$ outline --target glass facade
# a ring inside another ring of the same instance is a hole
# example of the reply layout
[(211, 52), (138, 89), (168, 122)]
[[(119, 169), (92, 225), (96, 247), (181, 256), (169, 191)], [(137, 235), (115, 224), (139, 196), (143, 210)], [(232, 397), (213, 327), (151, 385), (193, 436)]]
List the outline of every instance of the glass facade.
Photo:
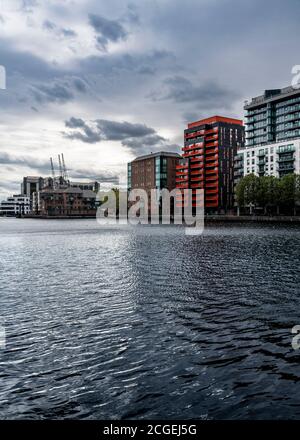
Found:
[(128, 163), (127, 176), (127, 186), (129, 191), (131, 188), (131, 174), (132, 172), (131, 167), (131, 163)]
[[(246, 146), (254, 146), (262, 144), (286, 140), (300, 137), (300, 90), (291, 90), (289, 89), (276, 95), (276, 98), (268, 102), (267, 98), (258, 100), (259, 102), (250, 109), (246, 104)], [(284, 98), (284, 93), (290, 93), (295, 92), (295, 96)], [(258, 99), (254, 98), (253, 102), (254, 102)]]
[(161, 156), (155, 158), (155, 185), (157, 189), (161, 189), (167, 186), (167, 159)]

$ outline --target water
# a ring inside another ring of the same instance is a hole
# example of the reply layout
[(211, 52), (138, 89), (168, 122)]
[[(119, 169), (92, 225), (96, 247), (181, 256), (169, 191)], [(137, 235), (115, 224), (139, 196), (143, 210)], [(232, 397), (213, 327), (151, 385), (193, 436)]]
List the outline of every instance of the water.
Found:
[(299, 260), (300, 228), (281, 226), (218, 226), (207, 228), (203, 236), (185, 236), (180, 228), (141, 228), (121, 231), (101, 230), (93, 220), (54, 221), (38, 220), (0, 219), (0, 317), (6, 330), (6, 348), (0, 349), (0, 418), (19, 419), (65, 418), (92, 419), (168, 418), (227, 419), (300, 418), (300, 352), (291, 348), (292, 327), (300, 323)]

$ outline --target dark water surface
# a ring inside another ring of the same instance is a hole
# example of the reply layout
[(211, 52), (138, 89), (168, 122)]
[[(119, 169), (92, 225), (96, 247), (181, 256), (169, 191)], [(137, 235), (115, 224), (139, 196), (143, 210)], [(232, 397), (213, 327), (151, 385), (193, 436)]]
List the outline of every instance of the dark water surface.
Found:
[(291, 348), (292, 326), (300, 324), (300, 228), (281, 226), (218, 226), (207, 228), (203, 236), (194, 237), (184, 236), (182, 228), (162, 227), (115, 231), (101, 230), (93, 220), (60, 221), (0, 219), (0, 322), (4, 323), (7, 340), (6, 349), (0, 349), (0, 418), (109, 418), (113, 419), (146, 418), (202, 418), (225, 419), (300, 418), (300, 352)]

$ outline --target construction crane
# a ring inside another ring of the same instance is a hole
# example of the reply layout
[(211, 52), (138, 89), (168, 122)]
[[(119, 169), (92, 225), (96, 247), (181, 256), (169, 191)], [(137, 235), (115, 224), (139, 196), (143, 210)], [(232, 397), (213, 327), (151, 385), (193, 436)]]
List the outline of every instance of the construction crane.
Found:
[(55, 173), (54, 168), (53, 161), (52, 157), (50, 157), (51, 171), (53, 180), (55, 180)]
[(68, 176), (66, 167), (64, 158), (64, 154), (62, 152), (61, 154), (62, 164), (64, 176), (64, 178), (68, 183)]
[(53, 187), (55, 190), (56, 182), (55, 171), (54, 169), (53, 160), (51, 156), (50, 158), (51, 170), (53, 182)]
[(62, 164), (60, 155), (58, 155), (58, 159), (59, 165), (60, 177), (63, 179), (64, 178), (63, 173)]

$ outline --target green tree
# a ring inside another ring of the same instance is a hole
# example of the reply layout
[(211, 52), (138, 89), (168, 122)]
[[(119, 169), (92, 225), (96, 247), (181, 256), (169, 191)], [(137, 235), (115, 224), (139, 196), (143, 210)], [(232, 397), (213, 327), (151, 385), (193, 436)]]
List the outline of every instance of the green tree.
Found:
[(255, 207), (257, 203), (257, 192), (258, 182), (259, 178), (253, 174), (249, 174), (241, 179), (236, 188), (236, 199), (239, 207), (242, 208), (251, 205)]
[(296, 198), (296, 175), (294, 174), (287, 174), (280, 179), (280, 204), (283, 208), (285, 210), (294, 210), (294, 214), (295, 212)]
[(259, 207), (263, 208), (265, 213), (269, 203), (269, 191), (270, 187), (269, 176), (264, 176), (259, 178), (258, 178), (256, 182), (256, 202)]
[(300, 205), (300, 175), (290, 173), (281, 178), (277, 178), (273, 176), (266, 176), (258, 177), (253, 174), (248, 175), (242, 178), (236, 187), (236, 198), (239, 208), (249, 207), (250, 206), (263, 208), (265, 215), (271, 208), (276, 208), (277, 215), (279, 215), (280, 211), (289, 212), (293, 211), (294, 215), (296, 215), (297, 209)]

